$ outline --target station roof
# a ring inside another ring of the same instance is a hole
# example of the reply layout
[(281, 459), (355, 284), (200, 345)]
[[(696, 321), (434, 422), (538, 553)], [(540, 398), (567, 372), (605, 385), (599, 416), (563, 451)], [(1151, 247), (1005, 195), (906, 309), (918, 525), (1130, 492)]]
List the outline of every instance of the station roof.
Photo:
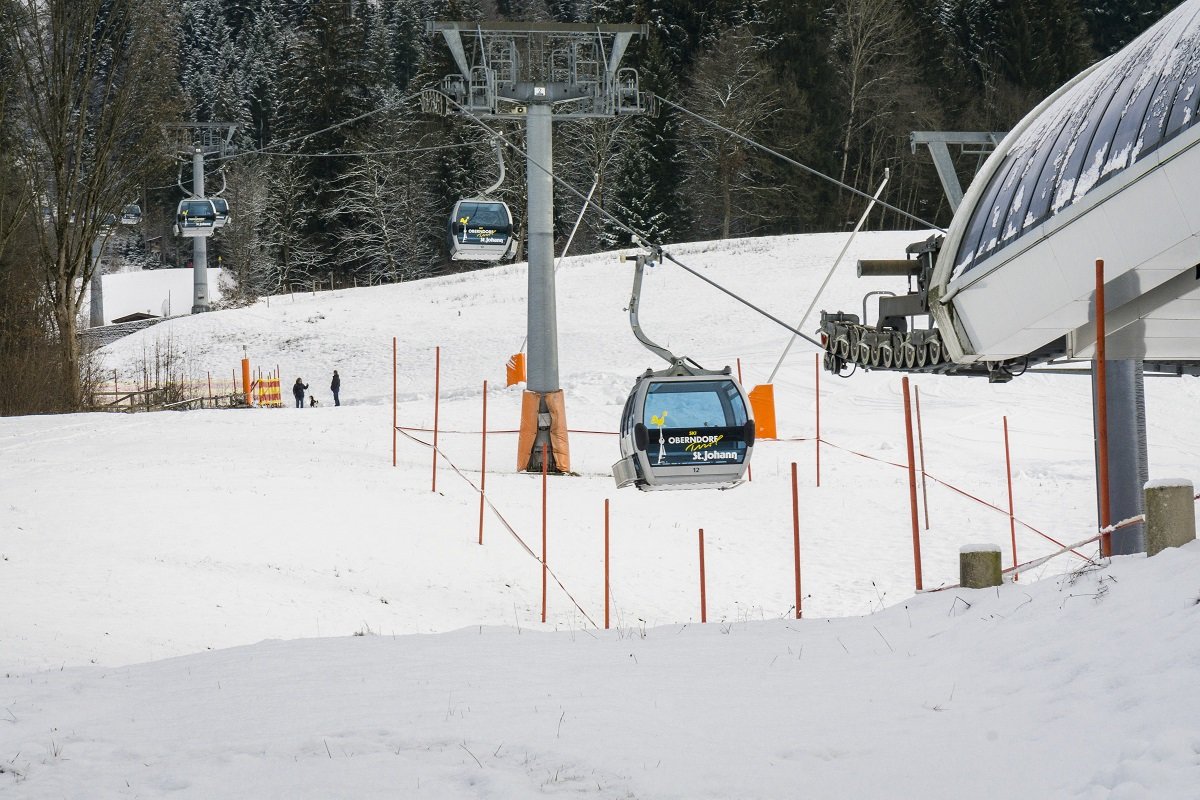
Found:
[(987, 183), (974, 204), (961, 206), (959, 213), (969, 215), (955, 255), (953, 278), (964, 275), (1103, 184), (1130, 178), (1124, 172), (1197, 124), (1200, 95), (1200, 0), (1187, 0), (1119, 52), (1085, 72), (1042, 103), (1014, 129), (976, 180)]

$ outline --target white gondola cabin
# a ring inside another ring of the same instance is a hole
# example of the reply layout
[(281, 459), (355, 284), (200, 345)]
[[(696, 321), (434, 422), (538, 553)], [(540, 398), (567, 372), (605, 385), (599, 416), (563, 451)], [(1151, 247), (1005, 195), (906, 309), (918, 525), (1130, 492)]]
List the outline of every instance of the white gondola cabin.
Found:
[(178, 207), (175, 228), (176, 235), (180, 235), (185, 237), (212, 236), (217, 223), (217, 215), (213, 202), (206, 198), (190, 198), (181, 201)]
[(449, 223), (451, 260), (468, 260), (497, 261), (512, 257), (516, 248), (511, 211), (504, 202), (485, 199), (463, 199), (455, 204)]
[(728, 374), (728, 367), (724, 374), (673, 375), (648, 371), (638, 379), (625, 405), (621, 422), (620, 439), (622, 459), (611, 468), (618, 488), (632, 485), (643, 490), (702, 488), (730, 488), (740, 483), (750, 462), (755, 438), (755, 430), (748, 399), (740, 384)]
[(142, 211), (139, 204), (127, 204), (123, 209), (120, 218), (120, 223), (126, 225), (136, 225), (141, 223), (142, 219)]
[(216, 215), (216, 228), (225, 227), (229, 225), (231, 220), (228, 201), (224, 197), (215, 196), (208, 199), (212, 201)]

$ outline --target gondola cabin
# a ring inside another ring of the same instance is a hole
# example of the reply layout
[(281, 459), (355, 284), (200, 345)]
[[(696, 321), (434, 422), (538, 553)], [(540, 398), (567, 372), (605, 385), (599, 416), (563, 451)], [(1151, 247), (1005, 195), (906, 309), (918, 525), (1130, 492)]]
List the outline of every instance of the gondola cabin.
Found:
[(459, 200), (455, 206), (449, 222), (451, 260), (469, 260), (498, 261), (512, 256), (517, 246), (513, 234), (513, 219), (508, 207), (504, 202), (478, 199)]
[(748, 398), (738, 381), (726, 375), (665, 375), (648, 372), (638, 379), (627, 401), (622, 415), (620, 435), (622, 459), (613, 466), (613, 475), (619, 489), (631, 485), (643, 490), (706, 488), (730, 488), (741, 482), (751, 459), (755, 431)]
[(213, 234), (217, 221), (217, 214), (213, 203), (210, 199), (202, 198), (190, 198), (179, 202), (175, 227), (177, 235), (186, 237), (209, 236)]
[(212, 197), (210, 199), (213, 204), (216, 215), (216, 227), (226, 227), (230, 222), (229, 203), (224, 197)]
[(142, 219), (142, 210), (138, 204), (130, 204), (123, 207), (120, 219), (120, 223), (126, 225), (136, 225), (141, 223)]

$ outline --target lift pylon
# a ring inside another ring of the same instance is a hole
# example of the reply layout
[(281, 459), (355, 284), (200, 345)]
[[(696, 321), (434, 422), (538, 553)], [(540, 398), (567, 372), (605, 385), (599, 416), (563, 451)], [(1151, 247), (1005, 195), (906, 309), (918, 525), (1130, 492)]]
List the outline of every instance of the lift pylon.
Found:
[[(195, 198), (205, 198), (204, 175), (204, 159), (208, 156), (224, 157), (230, 150), (233, 135), (237, 127), (236, 123), (210, 122), (190, 122), (175, 124), (163, 124), (161, 128), (168, 150), (174, 156), (191, 163), (193, 175), (192, 194)], [(193, 252), (193, 286), (194, 290), (192, 314), (210, 311), (207, 277), (207, 236), (193, 236), (192, 240)]]
[(427, 91), (422, 104), (427, 111), (468, 114), (481, 119), (523, 119), (526, 127), (528, 267), (528, 377), (518, 441), (517, 465), (520, 470), (541, 471), (544, 451), (549, 471), (570, 472), (565, 404), (559, 380), (554, 270), (552, 122), (564, 119), (606, 118), (646, 113), (652, 106), (640, 89), (636, 70), (619, 66), (633, 37), (649, 33), (646, 25), (597, 25), (540, 23), (428, 21), (426, 31), (443, 35), (459, 72), (445, 77), (439, 90)]

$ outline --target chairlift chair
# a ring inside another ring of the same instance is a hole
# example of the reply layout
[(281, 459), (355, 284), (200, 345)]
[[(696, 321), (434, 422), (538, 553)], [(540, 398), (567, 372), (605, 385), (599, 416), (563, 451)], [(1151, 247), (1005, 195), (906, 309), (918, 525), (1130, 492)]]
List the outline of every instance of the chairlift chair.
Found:
[(612, 472), (618, 488), (633, 486), (643, 491), (669, 489), (708, 488), (731, 488), (741, 483), (752, 457), (755, 429), (749, 399), (728, 366), (719, 371), (705, 370), (689, 358), (679, 358), (650, 340), (642, 333), (637, 315), (643, 269), (649, 258), (639, 253), (629, 313), (634, 335), (643, 345), (670, 363), (668, 368), (657, 372), (650, 369), (638, 377), (625, 404), (620, 425), (621, 460), (613, 465)]
[(175, 229), (176, 235), (187, 237), (211, 236), (214, 232), (217, 222), (217, 215), (215, 207), (211, 199), (194, 197), (180, 201), (177, 210)]

